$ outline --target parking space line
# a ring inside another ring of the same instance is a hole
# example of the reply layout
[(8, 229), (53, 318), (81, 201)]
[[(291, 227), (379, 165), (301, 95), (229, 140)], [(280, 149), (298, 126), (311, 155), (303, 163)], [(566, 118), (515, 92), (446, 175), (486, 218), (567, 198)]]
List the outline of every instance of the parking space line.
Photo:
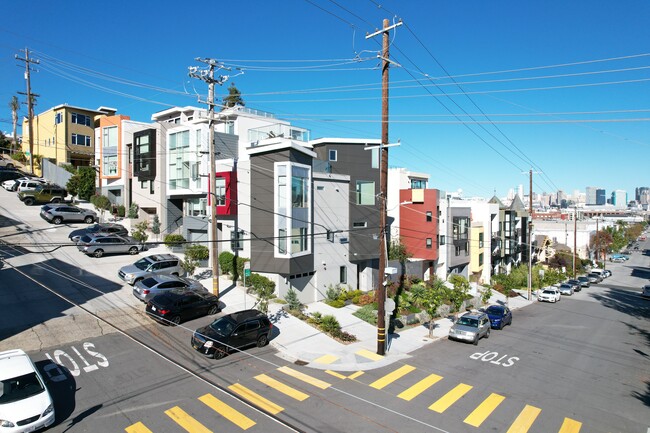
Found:
[(230, 386), (229, 385), (229, 389), (254, 404), (260, 407), (270, 413), (274, 414), (274, 415), (284, 410), (284, 408), (274, 403), (262, 396), (247, 388), (240, 384), (234, 384)]
[(581, 429), (582, 423), (575, 420), (569, 418), (565, 418), (563, 423), (559, 431), (559, 433), (579, 433), (580, 429)]
[(272, 388), (282, 393), (299, 401), (303, 401), (309, 397), (308, 395), (296, 389), (282, 383), (264, 374), (259, 374), (261, 375), (255, 376), (255, 379)]
[(138, 422), (124, 429), (128, 433), (152, 433), (152, 431), (147, 428), (142, 422)]
[(524, 409), (520, 413), (506, 433), (526, 433), (532, 425), (537, 417), (541, 411), (541, 409), (530, 405), (526, 405)]
[(376, 389), (382, 389), (396, 380), (411, 372), (415, 370), (415, 367), (409, 365), (405, 365), (370, 384), (370, 386)]
[(193, 433), (212, 433), (212, 431), (207, 428), (202, 424), (198, 421), (185, 412), (184, 410), (177, 406), (176, 406), (164, 412), (167, 415), (178, 424), (187, 431)]
[(218, 399), (211, 394), (206, 394), (198, 398), (198, 399), (212, 409), (224, 417), (244, 430), (246, 430), (257, 423), (235, 409)]
[(410, 401), (417, 396), (442, 379), (444, 377), (434, 374), (430, 374), (429, 376), (421, 380), (415, 384), (398, 395), (398, 397), (407, 401)]
[(442, 413), (458, 400), (462, 397), (473, 388), (473, 386), (461, 383), (439, 399), (429, 407), (429, 409), (437, 412)]
[(479, 427), (487, 418), (501, 403), (506, 397), (493, 393), (489, 397), (482, 402), (472, 413), (465, 418), (464, 422), (475, 427)]
[(290, 376), (312, 385), (321, 389), (325, 389), (330, 388), (331, 384), (298, 371), (291, 368), (287, 366), (279, 367), (278, 370)]

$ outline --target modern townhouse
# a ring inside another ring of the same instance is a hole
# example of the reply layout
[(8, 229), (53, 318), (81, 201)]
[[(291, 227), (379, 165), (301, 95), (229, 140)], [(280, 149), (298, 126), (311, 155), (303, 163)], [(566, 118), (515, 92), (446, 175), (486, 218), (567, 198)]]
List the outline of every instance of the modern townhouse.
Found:
[(495, 196), (489, 202), (499, 206), (499, 229), (496, 236), (492, 237), (492, 265), (495, 273), (510, 273), (513, 267), (522, 263), (527, 256), (523, 256), (523, 250), (528, 250), (528, 213), (518, 195), (516, 195), (508, 207)]

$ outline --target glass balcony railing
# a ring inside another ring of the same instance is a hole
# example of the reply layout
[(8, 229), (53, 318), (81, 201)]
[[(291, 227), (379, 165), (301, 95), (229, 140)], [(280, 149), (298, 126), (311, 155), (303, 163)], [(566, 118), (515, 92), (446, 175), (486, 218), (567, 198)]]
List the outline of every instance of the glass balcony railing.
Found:
[(298, 141), (308, 142), (310, 138), (310, 131), (306, 129), (284, 124), (274, 124), (272, 125), (250, 129), (248, 132), (248, 138), (249, 142), (254, 143), (261, 140), (278, 137), (282, 137)]

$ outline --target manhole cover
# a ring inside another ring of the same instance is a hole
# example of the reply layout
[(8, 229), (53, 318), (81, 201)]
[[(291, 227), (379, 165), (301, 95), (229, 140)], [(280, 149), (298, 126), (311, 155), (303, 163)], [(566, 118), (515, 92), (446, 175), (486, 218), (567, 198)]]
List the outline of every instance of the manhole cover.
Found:
[(308, 362), (301, 360), (296, 360), (294, 363), (294, 364), (302, 366), (304, 366), (308, 364)]

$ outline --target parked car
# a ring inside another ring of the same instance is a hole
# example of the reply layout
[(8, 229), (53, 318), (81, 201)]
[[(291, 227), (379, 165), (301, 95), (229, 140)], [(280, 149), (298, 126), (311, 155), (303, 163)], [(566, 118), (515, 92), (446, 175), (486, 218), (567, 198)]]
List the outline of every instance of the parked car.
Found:
[(574, 291), (573, 286), (569, 284), (565, 283), (561, 283), (563, 284), (560, 284), (559, 289), (561, 295), (565, 295), (569, 296), (573, 295)]
[(650, 300), (650, 284), (648, 285), (644, 285), (642, 288), (641, 296), (645, 298), (649, 298)]
[(207, 315), (214, 315), (221, 311), (219, 304), (219, 298), (211, 293), (207, 292), (199, 292), (188, 290), (173, 290), (163, 293), (157, 294), (148, 301), (145, 310), (148, 315), (159, 322), (168, 325), (176, 325), (187, 320)]
[(41, 208), (40, 216), (48, 222), (58, 225), (67, 222), (83, 222), (87, 224), (91, 224), (97, 220), (97, 214), (95, 211), (70, 205), (61, 205), (57, 206), (45, 206)]
[(588, 278), (591, 284), (598, 284), (598, 283), (603, 280), (597, 275), (595, 274), (588, 274), (586, 277)]
[(581, 291), (582, 286), (580, 281), (576, 279), (571, 279), (566, 282), (566, 283), (572, 285), (574, 292), (578, 292)]
[(592, 276), (596, 278), (597, 282), (598, 283), (599, 283), (603, 281), (604, 277), (602, 273), (595, 272), (591, 272), (588, 274), (588, 278)]
[(545, 287), (538, 295), (538, 301), (543, 302), (551, 302), (555, 303), (561, 300), (561, 293), (557, 288), (553, 287)]
[(119, 224), (107, 223), (99, 223), (80, 229), (73, 230), (68, 237), (72, 242), (77, 242), (83, 235), (92, 234), (109, 234), (123, 236), (128, 236), (128, 230), (123, 226)]
[(4, 182), (8, 180), (15, 180), (26, 176), (27, 174), (21, 171), (17, 170), (0, 170), (0, 182)]
[(30, 206), (39, 203), (56, 203), (63, 202), (67, 196), (67, 191), (61, 187), (49, 185), (44, 185), (38, 190), (31, 192), (19, 192), (18, 197), (24, 204)]
[(3, 157), (5, 156), (0, 155), (0, 167), (13, 168), (15, 167), (14, 161), (10, 159)]
[(136, 282), (133, 287), (133, 295), (140, 300), (146, 302), (158, 294), (173, 290), (177, 290), (181, 289), (202, 292), (207, 292), (207, 290), (200, 281), (191, 278), (163, 275), (152, 275)]
[(39, 189), (48, 182), (43, 179), (35, 178), (27, 178), (29, 179), (20, 180), (15, 190), (20, 193), (20, 192), (24, 192), (35, 191)]
[(491, 305), (486, 308), (485, 312), (488, 316), (492, 328), (497, 329), (503, 329), (504, 326), (512, 324), (512, 314), (511, 310), (507, 307), (502, 305)]
[(30, 358), (23, 350), (16, 349), (0, 352), (0, 431), (13, 432), (29, 432), (41, 429), (52, 425), (55, 420), (55, 413), (52, 399), (41, 375)]
[(604, 273), (605, 277), (610, 277), (612, 274), (611, 270), (607, 269), (603, 271), (605, 272)]
[(180, 276), (185, 273), (180, 265), (180, 259), (176, 256), (169, 254), (157, 254), (144, 257), (133, 264), (122, 267), (118, 272), (118, 276), (124, 281), (132, 285), (138, 281), (156, 274)]
[(78, 250), (94, 257), (99, 258), (107, 254), (129, 254), (133, 255), (138, 254), (142, 247), (136, 240), (130, 237), (126, 236), (95, 234), (88, 234), (81, 237), (77, 243)]
[(610, 261), (624, 261), (622, 262), (629, 260), (629, 256), (627, 256), (623, 254), (612, 254), (610, 257)]
[(239, 350), (245, 347), (255, 344), (260, 348), (268, 344), (273, 325), (265, 314), (257, 310), (243, 310), (223, 316), (213, 321), (210, 325), (196, 329), (191, 338), (191, 344), (194, 349), (206, 356), (217, 359), (221, 359), (232, 350)]
[(584, 276), (581, 276), (577, 278), (581, 285), (581, 287), (588, 288), (590, 287), (591, 283), (590, 279), (588, 277)]
[(491, 325), (488, 315), (484, 313), (468, 313), (458, 318), (452, 326), (449, 332), (448, 338), (452, 340), (459, 340), (471, 342), (476, 346), (481, 337), (489, 338)]

